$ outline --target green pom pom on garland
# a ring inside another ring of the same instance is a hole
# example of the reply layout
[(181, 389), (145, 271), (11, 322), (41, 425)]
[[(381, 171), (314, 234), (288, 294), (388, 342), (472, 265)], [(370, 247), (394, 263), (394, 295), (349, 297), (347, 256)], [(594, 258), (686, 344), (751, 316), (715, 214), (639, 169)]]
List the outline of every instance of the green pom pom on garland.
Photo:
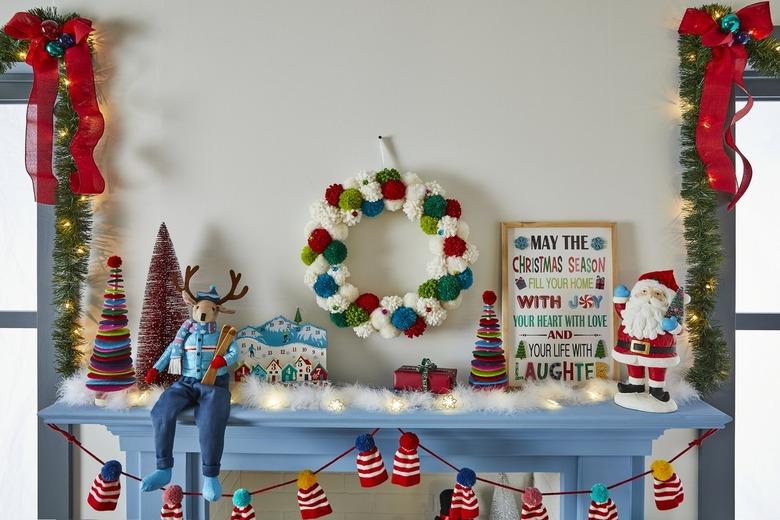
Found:
[(454, 300), (460, 295), (461, 287), (457, 277), (450, 275), (445, 275), (438, 280), (438, 289), (439, 299), (443, 301), (450, 301)]
[(423, 215), (420, 220), (420, 226), (425, 233), (429, 235), (436, 235), (438, 231), (438, 223), (439, 219), (427, 215)]
[(369, 314), (363, 309), (352, 303), (345, 312), (345, 317), (347, 326), (352, 327), (356, 327), (369, 320)]
[(360, 210), (362, 205), (363, 199), (359, 189), (351, 188), (342, 192), (339, 198), (339, 207), (344, 210)]
[(438, 281), (435, 279), (430, 279), (425, 282), (419, 286), (418, 291), (418, 295), (423, 298), (434, 298), (438, 299)]
[(335, 265), (340, 264), (347, 258), (347, 248), (343, 242), (334, 239), (326, 248), (323, 255), (330, 265)]
[(304, 264), (308, 266), (312, 264), (316, 259), (319, 254), (315, 252), (306, 244), (301, 252), (301, 259)]
[(441, 195), (433, 195), (425, 198), (423, 205), (423, 211), (424, 215), (438, 219), (439, 219), (445, 215), (447, 207), (447, 202)]
[(335, 325), (340, 328), (344, 328), (348, 326), (346, 318), (345, 313), (331, 313), (330, 316), (331, 322)]
[(377, 181), (381, 184), (383, 184), (390, 180), (401, 180), (401, 177), (399, 173), (396, 169), (387, 169), (387, 168), (378, 172), (375, 177)]

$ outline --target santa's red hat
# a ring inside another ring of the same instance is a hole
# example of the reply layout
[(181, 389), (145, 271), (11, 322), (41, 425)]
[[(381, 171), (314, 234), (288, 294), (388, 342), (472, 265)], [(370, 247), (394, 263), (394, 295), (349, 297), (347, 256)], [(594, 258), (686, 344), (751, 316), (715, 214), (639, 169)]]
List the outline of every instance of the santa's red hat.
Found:
[(406, 432), (401, 435), (399, 442), (399, 448), (395, 454), (393, 464), (392, 483), (399, 486), (408, 487), (414, 486), (420, 483), (420, 459), (417, 449), (419, 445), (419, 439), (414, 433)]
[(664, 270), (662, 271), (655, 271), (646, 273), (641, 275), (638, 280), (640, 281), (647, 280), (654, 280), (675, 292), (679, 291), (679, 287), (676, 281), (672, 270)]
[(674, 471), (672, 465), (668, 462), (664, 460), (657, 460), (652, 463), (651, 468), (654, 479), (654, 496), (657, 508), (663, 511), (677, 508), (684, 501), (684, 493), (682, 484), (679, 478)]
[(117, 506), (117, 502), (120, 496), (121, 488), (119, 480), (122, 470), (122, 464), (115, 460), (111, 460), (106, 462), (92, 484), (87, 500), (90, 506), (96, 511), (114, 511)]
[(302, 520), (308, 520), (322, 517), (332, 513), (332, 509), (322, 487), (317, 482), (315, 474), (309, 470), (305, 470), (299, 474), (297, 483), (299, 488), (297, 495), (298, 502)]
[(361, 487), (368, 488), (374, 487), (381, 484), (387, 480), (388, 476), (381, 454), (375, 444), (374, 437), (370, 434), (366, 433), (357, 437), (355, 446), (358, 451), (356, 462)]

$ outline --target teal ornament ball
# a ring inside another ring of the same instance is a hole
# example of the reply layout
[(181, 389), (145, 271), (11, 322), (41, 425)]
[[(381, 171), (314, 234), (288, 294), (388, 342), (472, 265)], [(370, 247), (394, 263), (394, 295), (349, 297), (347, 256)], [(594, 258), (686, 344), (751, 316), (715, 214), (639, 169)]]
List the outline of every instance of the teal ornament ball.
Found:
[(65, 51), (64, 47), (57, 41), (50, 41), (46, 43), (45, 49), (48, 54), (53, 57), (57, 58), (63, 56)]
[(738, 31), (740, 27), (740, 21), (738, 15), (731, 13), (724, 16), (720, 19), (720, 26), (723, 31), (730, 33), (734, 33)]

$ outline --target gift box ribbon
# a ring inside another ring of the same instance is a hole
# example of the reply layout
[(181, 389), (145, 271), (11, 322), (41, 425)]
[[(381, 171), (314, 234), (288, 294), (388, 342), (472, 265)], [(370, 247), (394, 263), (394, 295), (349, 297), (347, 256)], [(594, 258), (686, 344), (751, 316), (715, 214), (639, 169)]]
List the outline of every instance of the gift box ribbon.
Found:
[(422, 390), (426, 392), (429, 390), (430, 376), (430, 371), (436, 369), (437, 365), (432, 362), (429, 358), (423, 358), (420, 364), (416, 367), (418, 372), (422, 375)]

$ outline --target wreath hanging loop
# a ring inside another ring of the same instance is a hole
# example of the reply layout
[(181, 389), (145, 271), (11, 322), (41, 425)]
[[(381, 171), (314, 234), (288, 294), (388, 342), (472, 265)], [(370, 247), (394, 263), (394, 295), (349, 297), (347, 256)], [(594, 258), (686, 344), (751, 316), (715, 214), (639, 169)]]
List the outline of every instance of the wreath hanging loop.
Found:
[[(473, 274), (470, 267), (478, 258), (478, 249), (468, 241), (469, 227), (461, 218), (461, 204), (455, 199), (447, 199), (443, 188), (436, 181), (424, 182), (415, 173), (400, 174), (396, 169), (384, 169), (378, 172), (365, 171), (341, 184), (332, 184), (325, 191), (324, 197), (310, 206), (311, 220), (306, 228), (307, 243), (301, 253), (301, 260), (308, 266), (303, 280), (315, 292), (317, 304), (329, 313), (333, 323), (340, 327), (352, 327), (358, 337), (365, 338), (376, 332), (387, 339), (403, 334), (410, 338), (421, 336), (427, 328), (442, 325), (448, 311), (457, 308), (462, 300), (461, 292), (473, 285)], [(416, 293), (380, 297), (370, 292), (363, 293), (346, 279), (351, 276), (345, 262), (347, 255), (346, 241), (350, 227), (357, 225), (363, 217), (375, 218), (386, 211), (394, 212), (402, 210), (412, 222), (418, 223), (423, 232), (430, 236), (430, 250), (434, 257), (427, 264), (428, 279), (420, 285)]]

